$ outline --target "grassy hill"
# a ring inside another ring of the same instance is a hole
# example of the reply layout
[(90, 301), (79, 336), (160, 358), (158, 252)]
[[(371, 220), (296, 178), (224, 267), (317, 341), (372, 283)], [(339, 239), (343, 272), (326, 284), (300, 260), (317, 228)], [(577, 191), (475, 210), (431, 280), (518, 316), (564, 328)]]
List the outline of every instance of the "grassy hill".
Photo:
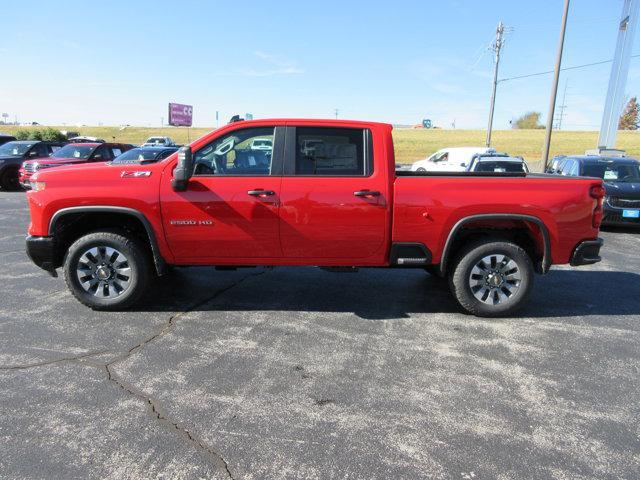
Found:
[[(424, 158), (438, 149), (457, 146), (483, 146), (485, 139), (485, 130), (449, 130), (395, 129), (393, 134), (396, 151), (396, 162), (406, 164)], [(172, 127), (161, 128), (129, 127), (122, 129), (115, 127), (53, 127), (78, 131), (83, 135), (95, 136), (111, 141), (139, 144), (152, 135), (170, 136), (178, 143), (188, 143), (188, 138), (192, 141), (209, 132), (213, 128), (193, 128), (189, 129)], [(544, 130), (501, 130), (493, 132), (493, 145), (497, 150), (523, 156), (534, 168), (540, 160), (544, 139)], [(566, 154), (583, 154), (586, 150), (596, 147), (598, 133), (593, 131), (555, 131), (552, 138), (551, 155)], [(627, 151), (628, 155), (640, 157), (640, 132), (620, 131), (618, 135), (618, 147)], [(39, 128), (28, 127), (0, 126), (0, 132), (14, 133), (19, 129)]]

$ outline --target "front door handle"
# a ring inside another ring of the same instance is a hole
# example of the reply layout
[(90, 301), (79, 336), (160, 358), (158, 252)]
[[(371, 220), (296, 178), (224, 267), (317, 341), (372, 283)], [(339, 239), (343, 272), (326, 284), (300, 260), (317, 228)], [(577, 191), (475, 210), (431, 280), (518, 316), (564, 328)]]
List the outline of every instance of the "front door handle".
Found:
[(246, 193), (251, 196), (258, 197), (264, 197), (271, 196), (275, 195), (275, 192), (271, 190), (257, 189), (253, 190), (250, 190)]
[(357, 191), (353, 192), (354, 196), (359, 197), (377, 197), (381, 195), (382, 194), (378, 191), (364, 190), (359, 190), (361, 191)]

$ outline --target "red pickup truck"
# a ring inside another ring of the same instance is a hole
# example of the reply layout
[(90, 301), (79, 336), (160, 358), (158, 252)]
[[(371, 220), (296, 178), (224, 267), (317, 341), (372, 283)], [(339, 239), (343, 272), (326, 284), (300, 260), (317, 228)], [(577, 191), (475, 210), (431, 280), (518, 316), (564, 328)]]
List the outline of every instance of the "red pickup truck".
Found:
[[(453, 295), (464, 309), (477, 316), (506, 316), (522, 306), (532, 290), (534, 272), (545, 274), (552, 264), (584, 265), (597, 262), (602, 241), (598, 237), (604, 191), (601, 179), (510, 173), (396, 172), (391, 125), (367, 122), (282, 119), (234, 122), (207, 135), (156, 164), (92, 164), (39, 171), (30, 179), (33, 190), (27, 194), (31, 213), (26, 252), (37, 265), (55, 275), (56, 268), (62, 267), (67, 285), (77, 300), (94, 309), (121, 309), (131, 305), (144, 293), (153, 275), (161, 275), (169, 265), (182, 266), (206, 265), (228, 268), (244, 266), (319, 266), (342, 272), (362, 267), (420, 268), (449, 280)], [(271, 148), (255, 148), (256, 143)]]

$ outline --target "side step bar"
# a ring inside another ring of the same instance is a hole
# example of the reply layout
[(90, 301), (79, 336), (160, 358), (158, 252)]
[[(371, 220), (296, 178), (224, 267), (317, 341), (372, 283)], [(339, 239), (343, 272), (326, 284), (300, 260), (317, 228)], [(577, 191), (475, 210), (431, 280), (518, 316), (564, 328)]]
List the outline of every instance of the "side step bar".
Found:
[(390, 254), (390, 262), (392, 266), (405, 267), (422, 267), (431, 264), (432, 255), (428, 248), (423, 243), (405, 242), (392, 243)]

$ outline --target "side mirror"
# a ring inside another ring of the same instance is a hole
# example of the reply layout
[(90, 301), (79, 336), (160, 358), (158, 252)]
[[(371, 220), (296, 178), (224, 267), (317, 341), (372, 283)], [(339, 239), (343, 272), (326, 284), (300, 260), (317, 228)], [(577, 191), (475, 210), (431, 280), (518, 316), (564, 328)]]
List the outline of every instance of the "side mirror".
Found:
[(193, 171), (193, 157), (191, 149), (189, 146), (179, 148), (178, 153), (178, 161), (173, 173), (172, 185), (173, 191), (187, 191), (188, 182), (192, 175)]

